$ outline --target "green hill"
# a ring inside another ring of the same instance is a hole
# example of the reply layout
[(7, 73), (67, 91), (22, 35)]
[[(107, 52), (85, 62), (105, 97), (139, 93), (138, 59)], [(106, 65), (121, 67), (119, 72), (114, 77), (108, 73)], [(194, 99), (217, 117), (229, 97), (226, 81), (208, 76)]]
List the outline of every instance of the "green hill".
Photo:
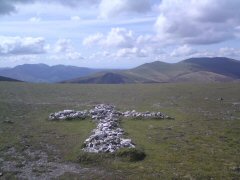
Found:
[(183, 61), (183, 63), (193, 64), (194, 65), (203, 71), (207, 71), (219, 74), (230, 77), (239, 79), (240, 77), (240, 61), (223, 57), (216, 57), (212, 58), (193, 58)]
[(240, 61), (235, 60), (227, 58), (219, 57), (215, 57), (213, 58), (193, 58), (181, 61), (181, 62), (170, 64), (172, 63), (167, 63), (158, 61), (150, 63), (147, 63), (132, 69), (119, 71), (111, 71), (103, 72), (82, 78), (75, 79), (66, 81), (64, 82), (71, 83), (84, 83), (111, 84), (134, 83), (153, 83), (176, 82), (226, 82), (238, 80), (240, 79)]

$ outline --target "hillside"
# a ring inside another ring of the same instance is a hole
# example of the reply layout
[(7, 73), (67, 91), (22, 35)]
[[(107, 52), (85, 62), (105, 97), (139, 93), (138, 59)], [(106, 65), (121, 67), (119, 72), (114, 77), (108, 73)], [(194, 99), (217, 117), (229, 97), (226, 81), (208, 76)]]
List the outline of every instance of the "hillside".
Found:
[(132, 69), (119, 71), (116, 71), (107, 72), (96, 74), (92, 76), (65, 81), (65, 82), (70, 83), (96, 83), (100, 84), (133, 83), (153, 83), (176, 82), (227, 82), (236, 80), (240, 80), (240, 61), (235, 60), (227, 58), (217, 57), (212, 58), (193, 58), (181, 61), (181, 62), (171, 64), (158, 61), (150, 63), (147, 63)]
[(135, 83), (142, 83), (140, 82), (149, 83), (153, 83), (156, 81), (151, 81), (142, 77), (137, 77), (133, 75), (129, 74), (126, 74), (121, 71), (110, 71), (108, 72), (103, 72), (95, 74), (91, 76), (86, 77), (78, 78), (71, 80), (61, 82), (64, 83), (73, 83), (92, 84), (118, 84)]
[(183, 63), (195, 64), (200, 69), (204, 71), (207, 71), (235, 78), (239, 79), (240, 77), (240, 61), (223, 57), (215, 57), (213, 58), (193, 58), (183, 61)]
[(6, 77), (0, 76), (0, 81), (6, 81), (19, 82), (19, 80), (14, 79)]
[[(100, 73), (94, 76), (85, 78), (79, 78), (71, 80), (69, 82), (74, 83), (81, 83), (85, 84), (89, 83), (98, 84), (106, 83), (115, 84), (120, 84), (128, 82), (128, 78), (127, 77), (117, 73), (108, 72), (106, 73)], [(68, 82), (69, 81), (66, 81), (64, 82)]]
[(45, 64), (23, 64), (25, 65), (20, 65), (13, 68), (0, 69), (0, 75), (3, 76), (11, 78), (17, 79), (28, 82), (57, 82), (69, 79), (71, 79), (79, 77), (87, 76), (95, 73), (100, 71), (102, 70), (97, 69), (93, 69), (80, 67), (70, 66), (61, 65), (49, 66)]

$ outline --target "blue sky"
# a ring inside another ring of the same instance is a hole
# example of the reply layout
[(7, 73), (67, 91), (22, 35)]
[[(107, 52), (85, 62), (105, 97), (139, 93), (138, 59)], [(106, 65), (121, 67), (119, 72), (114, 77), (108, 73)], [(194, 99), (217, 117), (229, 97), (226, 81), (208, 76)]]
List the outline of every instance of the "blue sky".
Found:
[(224, 56), (236, 59), (240, 59), (240, 44), (239, 40), (240, 34), (240, 0), (234, 0), (138, 0), (136, 1), (130, 0), (19, 0), (0, 0), (0, 67), (12, 67), (20, 64), (31, 63), (43, 63), (51, 65), (62, 64), (96, 68), (128, 68), (136, 66), (146, 62), (151, 62), (156, 60), (173, 63), (190, 57), (213, 56)]

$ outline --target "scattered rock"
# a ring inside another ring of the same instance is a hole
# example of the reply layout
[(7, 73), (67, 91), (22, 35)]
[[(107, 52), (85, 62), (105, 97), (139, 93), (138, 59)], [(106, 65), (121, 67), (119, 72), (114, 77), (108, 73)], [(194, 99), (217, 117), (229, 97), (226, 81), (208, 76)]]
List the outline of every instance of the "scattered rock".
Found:
[(10, 120), (4, 120), (3, 123), (13, 124), (14, 122)]
[(55, 113), (51, 113), (49, 116), (49, 120), (64, 120), (79, 119), (84, 119), (88, 116), (88, 112), (86, 111), (81, 111), (67, 110), (63, 110), (65, 111), (60, 111)]
[(142, 118), (149, 118), (158, 119), (162, 119), (169, 118), (162, 113), (160, 112), (148, 112), (150, 111), (144, 112), (137, 112), (134, 110), (130, 111), (127, 111), (123, 113), (124, 118), (125, 117), (129, 117)]
[[(51, 155), (49, 158), (48, 152), (44, 148), (39, 150), (28, 148), (23, 151), (19, 151), (13, 147), (3, 153), (5, 159), (1, 164), (0, 169), (0, 179), (10, 179), (1, 176), (7, 176), (8, 172), (14, 176), (11, 179), (37, 180), (40, 179), (46, 180), (55, 179), (59, 179), (60, 176), (66, 173), (75, 173), (82, 177), (87, 171), (87, 174), (96, 173), (108, 173), (106, 172), (102, 172), (102, 170), (87, 168), (82, 167), (78, 164), (67, 162), (63, 162), (61, 158), (59, 153), (55, 154), (57, 150), (51, 151)], [(51, 157), (54, 156), (54, 160), (53, 157)], [(6, 171), (6, 175), (5, 174)]]
[(240, 105), (240, 102), (233, 102), (232, 104), (233, 106), (237, 106)]
[(232, 167), (231, 169), (236, 172), (239, 173), (240, 173), (240, 166), (236, 166), (238, 167)]
[(222, 101), (225, 100), (221, 97), (217, 99), (220, 101)]

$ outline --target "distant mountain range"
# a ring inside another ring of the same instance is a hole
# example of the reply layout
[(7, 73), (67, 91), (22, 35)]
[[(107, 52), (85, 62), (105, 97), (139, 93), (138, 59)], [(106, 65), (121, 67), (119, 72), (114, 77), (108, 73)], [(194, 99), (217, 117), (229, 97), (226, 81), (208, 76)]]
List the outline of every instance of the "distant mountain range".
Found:
[(7, 81), (20, 82), (19, 80), (14, 79), (6, 77), (0, 76), (0, 81)]
[(43, 64), (26, 64), (17, 66), (13, 68), (0, 68), (0, 75), (5, 77), (0, 77), (0, 81), (4, 79), (12, 78), (8, 80), (13, 80), (17, 79), (21, 81), (32, 82), (45, 82), (50, 83), (59, 82), (63, 83), (104, 84), (113, 84), (136, 83), (157, 83), (180, 82), (219, 82), (240, 81), (240, 61), (223, 57), (208, 58), (204, 57), (202, 58), (192, 58), (173, 64), (158, 61), (144, 64), (132, 69), (124, 70), (113, 70), (93, 69), (80, 67), (59, 65), (54, 66), (50, 66)]
[(49, 66), (45, 64), (23, 64), (25, 65), (20, 65), (13, 68), (1, 68), (0, 71), (0, 76), (2, 76), (20, 80), (22, 81), (39, 83), (40, 82), (45, 82), (49, 83), (58, 82), (62, 81), (79, 77), (87, 76), (94, 73), (102, 71), (102, 69), (92, 69), (88, 68), (71, 66), (59, 65), (53, 66)]
[(147, 63), (132, 69), (119, 71), (108, 71), (97, 73), (93, 75), (88, 76), (65, 81), (62, 83), (86, 83), (109, 84), (136, 83), (156, 83), (179, 82), (225, 82), (239, 80), (240, 78), (240, 61), (222, 57), (207, 58), (193, 58), (182, 61), (174, 64), (166, 63), (158, 61), (150, 63)]

